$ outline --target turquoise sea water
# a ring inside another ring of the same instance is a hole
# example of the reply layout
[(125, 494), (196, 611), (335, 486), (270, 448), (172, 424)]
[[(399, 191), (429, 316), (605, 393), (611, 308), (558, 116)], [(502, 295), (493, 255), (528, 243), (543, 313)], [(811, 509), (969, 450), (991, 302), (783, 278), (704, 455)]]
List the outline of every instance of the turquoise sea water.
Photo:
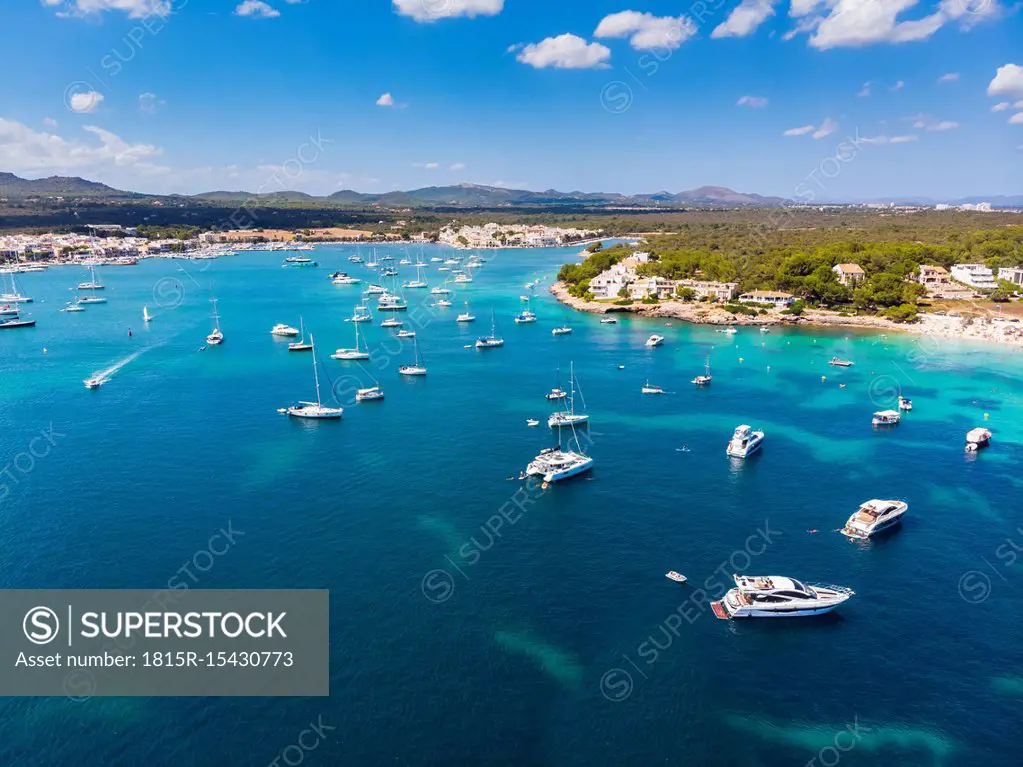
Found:
[[(281, 269), (281, 253), (256, 253), (204, 263), (156, 260), (101, 270), (109, 303), (72, 315), (58, 312), (83, 274), (69, 267), (18, 276), (38, 327), (0, 333), (0, 461), (7, 467), (0, 505), (3, 588), (163, 588), (228, 523), (241, 535), (206, 572), (191, 566), (194, 588), (330, 588), (332, 616), (330, 699), (3, 699), (0, 759), (4, 764), (151, 765), (269, 764), (316, 718), (334, 729), (302, 760), (311, 765), (784, 765), (842, 761), (857, 765), (1018, 765), (1023, 682), (1023, 566), (1014, 549), (1023, 549), (1023, 355), (1013, 349), (819, 330), (719, 333), (710, 328), (625, 318), (613, 327), (559, 305), (541, 289), (532, 303), (540, 322), (515, 326), (524, 283), (542, 274), (548, 282), (577, 249), (497, 251), (449, 309), (431, 310), (429, 291), (406, 291), (429, 375), (414, 381), (395, 373), (413, 354), (378, 324), (362, 326), (375, 359), (364, 367), (329, 360), (328, 353), (355, 340), (349, 317), (361, 288), (332, 286), (326, 274), (337, 268), (368, 277), (368, 270), (345, 260), (354, 248), (318, 248), (316, 269)], [(724, 622), (710, 615), (706, 600), (737, 570), (851, 586), (858, 594), (835, 615), (809, 620)], [(592, 422), (585, 444), (597, 461), (592, 475), (526, 495), (514, 477), (552, 437), (524, 422), (551, 412), (544, 395), (573, 361)], [(298, 325), (300, 315), (316, 337), (326, 391), (332, 384), (347, 408), (341, 423), (292, 422), (274, 411), (313, 394), (309, 355), (292, 354), (268, 332), (277, 321)], [(904, 497), (911, 506), (904, 525), (883, 539), (857, 545), (834, 532), (862, 500)], [(731, 431), (744, 422), (767, 432), (763, 455), (735, 465), (723, 453)], [(900, 388), (916, 405), (895, 430), (873, 431), (870, 413), (891, 406)], [(226, 343), (199, 353), (209, 323), (211, 287), (218, 299)], [(994, 432), (993, 446), (975, 457), (963, 454), (964, 432), (980, 424)], [(488, 330), (491, 307), (507, 346), (483, 353), (463, 347)], [(385, 402), (348, 404), (355, 382), (372, 383), (368, 371), (383, 384)], [(81, 380), (138, 352), (100, 391), (85, 391)], [(32, 438), (51, 429), (54, 446), (44, 458), (21, 459)], [(689, 385), (709, 355), (715, 383), (706, 390)], [(479, 320), (460, 328), (453, 320), (466, 299)], [(664, 579), (671, 568), (690, 576), (688, 587)], [(655, 330), (668, 338), (661, 349), (642, 346)], [(848, 370), (826, 365), (835, 354), (856, 361)], [(647, 378), (672, 394), (642, 396)], [(575, 333), (553, 338), (551, 328), (566, 321)], [(451, 251), (427, 246), (425, 258)], [(156, 319), (142, 325), (144, 303)]]

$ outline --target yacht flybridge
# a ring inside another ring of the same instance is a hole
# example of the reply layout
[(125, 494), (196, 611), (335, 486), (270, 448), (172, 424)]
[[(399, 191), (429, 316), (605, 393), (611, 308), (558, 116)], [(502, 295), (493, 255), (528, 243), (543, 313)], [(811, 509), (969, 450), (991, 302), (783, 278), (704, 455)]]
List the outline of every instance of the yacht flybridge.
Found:
[(862, 504), (859, 509), (850, 516), (840, 533), (855, 539), (866, 539), (899, 523), (903, 515), (908, 509), (908, 504), (898, 500), (883, 500), (873, 499)]
[(716, 616), (723, 619), (757, 617), (797, 617), (823, 614), (831, 611), (855, 594), (851, 589), (835, 586), (808, 585), (791, 578), (779, 576), (749, 576), (734, 574), (736, 587), (728, 591), (720, 601), (712, 602), (711, 606)]
[(313, 335), (310, 335), (310, 343), (314, 348), (312, 356), (316, 394), (316, 402), (301, 402), (286, 408), (282, 408), (278, 412), (285, 413), (292, 417), (317, 420), (341, 419), (344, 408), (323, 406), (321, 399)]
[[(588, 414), (578, 413), (575, 412), (575, 398), (577, 382), (574, 376), (574, 363), (570, 368), (570, 391), (567, 396), (568, 404), (568, 410), (553, 413), (548, 420), (548, 425), (550, 428), (573, 427), (578, 424), (588, 423), (589, 418)], [(554, 394), (556, 390), (551, 392)]]
[(737, 427), (726, 449), (726, 453), (729, 457), (742, 458), (748, 457), (760, 449), (765, 435), (763, 431), (755, 431), (748, 425), (743, 424)]

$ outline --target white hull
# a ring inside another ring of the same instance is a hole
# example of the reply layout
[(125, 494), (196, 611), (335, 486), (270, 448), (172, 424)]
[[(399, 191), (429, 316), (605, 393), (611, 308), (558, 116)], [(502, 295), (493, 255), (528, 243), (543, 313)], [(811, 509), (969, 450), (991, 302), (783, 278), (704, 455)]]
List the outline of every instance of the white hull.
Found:
[(370, 359), (370, 354), (366, 352), (351, 350), (339, 350), (331, 357), (336, 360), (349, 361), (361, 361)]
[(424, 376), (428, 373), (426, 367), (407, 366), (403, 366), (398, 369), (398, 374), (406, 376)]
[(570, 460), (564, 467), (550, 465), (548, 461), (543, 460), (542, 455), (528, 465), (526, 471), (527, 475), (543, 477), (544, 482), (557, 482), (589, 471), (592, 467), (594, 462), (593, 458), (574, 453), (566, 453)]
[(551, 428), (569, 427), (586, 423), (588, 423), (589, 415), (554, 414), (548, 419), (548, 426)]
[(316, 406), (309, 406), (305, 407), (292, 407), (287, 409), (287, 413), (290, 417), (314, 420), (335, 420), (342, 419), (343, 409), (339, 408), (331, 408)]

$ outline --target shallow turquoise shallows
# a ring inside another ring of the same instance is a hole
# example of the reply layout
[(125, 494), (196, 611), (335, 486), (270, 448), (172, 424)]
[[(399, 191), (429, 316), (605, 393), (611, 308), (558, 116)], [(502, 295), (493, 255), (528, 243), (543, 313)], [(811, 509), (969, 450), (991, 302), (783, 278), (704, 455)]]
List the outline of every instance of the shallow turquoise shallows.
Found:
[[(717, 333), (714, 328), (624, 317), (611, 326), (557, 304), (544, 289), (578, 249), (499, 251), (439, 310), (428, 291), (405, 291), (428, 376), (402, 379), (396, 369), (414, 358), (412, 345), (375, 323), (361, 326), (374, 359), (361, 365), (329, 359), (335, 348), (355, 345), (350, 317), (361, 287), (332, 286), (327, 273), (341, 269), (368, 280), (370, 270), (347, 261), (355, 247), (317, 248), (318, 269), (281, 268), (281, 253), (254, 253), (208, 262), (153, 261), (99, 270), (109, 302), (76, 314), (59, 312), (85, 273), (71, 266), (18, 276), (37, 327), (0, 332), (3, 489), (0, 504), (3, 588), (164, 588), (175, 578), (195, 588), (330, 588), (332, 697), (317, 699), (3, 699), (0, 763), (14, 765), (265, 765), (280, 757), (312, 722), (329, 726), (314, 750), (286, 752), (309, 765), (805, 765), (1016, 765), (1023, 706), (1023, 353), (1007, 348), (813, 329)], [(735, 572), (782, 575), (855, 589), (856, 595), (831, 616), (804, 619), (722, 622), (707, 607)], [(539, 492), (516, 479), (529, 460), (552, 442), (545, 393), (559, 381), (566, 388), (572, 362), (592, 424), (581, 441), (596, 463), (592, 473)], [(342, 422), (291, 421), (276, 409), (314, 396), (311, 360), (268, 332), (277, 323), (300, 324), (315, 336), (325, 401), (345, 406)], [(836, 532), (862, 500), (899, 497), (910, 503), (904, 524), (881, 539), (855, 544)], [(744, 423), (766, 431), (763, 452), (742, 464), (724, 456), (733, 428)], [(871, 413), (893, 406), (900, 390), (915, 406), (894, 429), (872, 430)], [(197, 557), (215, 532), (230, 525), (239, 533), (225, 554)], [(201, 352), (216, 295), (226, 343)], [(978, 425), (992, 429), (991, 448), (965, 455), (964, 434)], [(491, 310), (505, 347), (482, 352), (467, 347), (490, 330)], [(354, 389), (377, 380), (387, 393), (383, 402), (354, 404)], [(535, 325), (512, 322), (536, 278)], [(25, 458), (32, 437), (53, 429), (49, 455)], [(126, 360), (99, 390), (88, 391), (81, 381)], [(713, 384), (704, 390), (689, 383), (709, 357)], [(466, 327), (454, 322), (467, 300), (478, 321)], [(426, 273), (432, 288), (445, 276), (432, 261)], [(643, 346), (653, 331), (667, 337), (661, 348)], [(685, 586), (664, 578), (670, 569), (689, 576)], [(827, 365), (833, 355), (855, 362), (849, 369)], [(555, 338), (550, 329), (565, 322), (575, 331)], [(669, 393), (641, 395), (647, 380)], [(425, 259), (454, 251), (426, 246)]]

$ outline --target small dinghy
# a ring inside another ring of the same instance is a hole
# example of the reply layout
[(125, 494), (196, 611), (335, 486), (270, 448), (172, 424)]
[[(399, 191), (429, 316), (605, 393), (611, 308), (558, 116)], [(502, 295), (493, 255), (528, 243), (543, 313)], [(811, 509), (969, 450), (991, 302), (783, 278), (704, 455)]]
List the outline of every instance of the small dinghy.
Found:
[(673, 581), (680, 583), (684, 583), (687, 581), (687, 577), (676, 571), (669, 571), (666, 575), (667, 578)]

